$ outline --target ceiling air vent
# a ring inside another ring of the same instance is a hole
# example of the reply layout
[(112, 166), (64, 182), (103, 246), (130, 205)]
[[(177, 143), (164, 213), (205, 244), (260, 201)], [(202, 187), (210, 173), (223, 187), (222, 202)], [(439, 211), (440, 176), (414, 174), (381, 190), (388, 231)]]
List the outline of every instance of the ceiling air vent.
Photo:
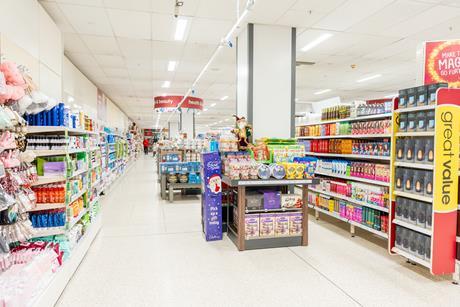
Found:
[(316, 64), (315, 62), (303, 61), (296, 61), (296, 66), (311, 66)]

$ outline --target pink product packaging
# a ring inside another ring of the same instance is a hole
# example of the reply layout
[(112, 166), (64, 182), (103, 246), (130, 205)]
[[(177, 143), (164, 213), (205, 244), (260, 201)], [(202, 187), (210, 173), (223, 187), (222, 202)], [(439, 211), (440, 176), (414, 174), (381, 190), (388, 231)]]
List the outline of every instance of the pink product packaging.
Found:
[(260, 214), (260, 226), (259, 224), (260, 232), (260, 237), (274, 237), (275, 235), (275, 214)]
[(292, 236), (297, 236), (302, 235), (302, 219), (303, 221), (302, 213), (298, 212), (300, 213), (291, 213), (289, 216), (289, 234)]
[(340, 204), (340, 208), (339, 211), (340, 217), (346, 218), (346, 205), (342, 204)]
[(245, 238), (247, 239), (251, 239), (259, 237), (259, 229), (260, 229), (259, 225), (260, 220), (259, 218), (259, 214), (247, 214), (245, 217)]
[(359, 223), (362, 223), (362, 208), (358, 207), (355, 207), (356, 218), (355, 221)]
[(275, 214), (275, 236), (279, 237), (280, 236), (289, 236), (289, 214), (287, 213), (279, 213)]

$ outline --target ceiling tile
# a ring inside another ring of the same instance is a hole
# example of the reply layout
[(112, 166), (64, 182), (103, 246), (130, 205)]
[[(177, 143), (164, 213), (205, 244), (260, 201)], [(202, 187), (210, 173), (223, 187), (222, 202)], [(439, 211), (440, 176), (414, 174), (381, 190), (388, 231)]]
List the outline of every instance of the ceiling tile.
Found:
[(64, 44), (64, 49), (69, 52), (80, 53), (85, 53), (89, 54), (91, 52), (90, 51), (84, 43), (80, 36), (80, 35), (72, 33), (63, 33), (62, 36)]
[[(385, 35), (384, 30), (389, 28), (396, 24), (397, 24), (428, 9), (432, 6), (431, 4), (405, 0), (399, 0), (389, 5), (355, 25), (348, 30), (350, 32), (360, 33), (377, 34)], [(399, 35), (395, 33), (393, 34), (399, 37)]]
[[(103, 1), (106, 8), (112, 8), (129, 10), (138, 11), (151, 11), (152, 9), (152, 4), (153, 6), (152, 0), (101, 0)], [(158, 2), (155, 0), (153, 0), (153, 2)]]
[[(153, 2), (152, 7), (152, 11), (157, 13), (173, 15), (174, 13), (174, 1), (168, 0), (152, 0)], [(194, 16), (196, 12), (200, 2), (200, 0), (186, 0), (181, 8), (180, 7), (179, 14), (181, 16)]]
[(276, 20), (282, 17), (286, 12), (297, 0), (285, 0), (281, 1), (277, 0), (265, 0), (263, 1), (258, 1), (254, 6), (249, 16), (249, 21), (254, 23), (269, 24), (274, 24)]
[(321, 12), (328, 13), (335, 9), (340, 5), (345, 3), (348, 0), (330, 0), (324, 1), (326, 0), (299, 0), (289, 9), (294, 10), (304, 11)]
[(104, 9), (102, 8), (74, 5), (64, 4), (60, 4), (60, 8), (64, 13), (66, 17), (77, 32), (81, 34), (100, 35), (110, 36), (113, 34), (111, 26), (108, 18)]
[(134, 58), (138, 57), (145, 58), (152, 58), (152, 45), (151, 41), (147, 40), (136, 39), (124, 38), (118, 38), (119, 46), (123, 55), (128, 58), (132, 57)]
[(116, 39), (112, 36), (99, 36), (85, 35), (81, 35), (82, 39), (88, 47), (94, 54), (117, 55), (121, 55)]
[(230, 30), (234, 24), (229, 21), (223, 21), (212, 19), (198, 18), (194, 18), (191, 24), (191, 28), (188, 37), (188, 42), (193, 43), (201, 43), (212, 44), (217, 46)]
[(99, 7), (103, 6), (103, 0), (54, 0), (55, 2), (68, 4), (72, 4), (86, 6), (94, 6)]
[(289, 10), (277, 20), (276, 19), (276, 24), (297, 27), (309, 27), (316, 23), (328, 13), (316, 11), (293, 10)]
[(124, 37), (138, 39), (151, 39), (151, 14), (149, 13), (129, 11), (127, 10), (122, 10), (108, 9), (108, 15), (115, 35), (119, 37)]
[(381, 0), (377, 1), (361, 0), (349, 0), (343, 4), (339, 6), (331, 13), (314, 25), (315, 28), (339, 31), (344, 31), (367, 17), (381, 9), (395, 0)]
[(39, 3), (42, 5), (62, 32), (65, 33), (73, 33), (76, 31), (75, 30), (67, 19), (57, 3), (49, 1), (40, 1)]
[(382, 35), (399, 35), (402, 37), (406, 37), (417, 33), (435, 26), (455, 17), (460, 16), (460, 8), (456, 8), (444, 6), (436, 6), (432, 8), (424, 11), (424, 12), (406, 20), (384, 31), (382, 31)]
[(158, 60), (180, 60), (183, 53), (184, 48), (184, 44), (179, 42), (171, 42), (153, 41), (152, 45), (153, 51), (153, 59)]
[(125, 79), (126, 81), (129, 76), (127, 69), (123, 68), (106, 68), (102, 67), (103, 70), (108, 78), (127, 78)]
[(71, 60), (73, 64), (79, 68), (87, 66), (98, 66), (97, 62), (92, 55), (85, 54), (79, 53), (65, 52), (66, 56)]
[(211, 18), (221, 20), (230, 20), (234, 21), (236, 18), (236, 5), (235, 1), (221, 0), (201, 0), (199, 4), (198, 10), (196, 12), (195, 16), (203, 18)]
[(124, 60), (121, 56), (113, 55), (95, 55), (95, 57), (101, 67), (106, 68), (104, 67), (115, 68), (125, 68), (126, 66)]

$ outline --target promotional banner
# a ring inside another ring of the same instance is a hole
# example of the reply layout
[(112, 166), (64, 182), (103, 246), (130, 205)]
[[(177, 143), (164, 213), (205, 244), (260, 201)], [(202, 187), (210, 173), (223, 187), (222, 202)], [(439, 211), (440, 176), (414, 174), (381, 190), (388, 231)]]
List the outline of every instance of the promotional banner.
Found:
[(460, 40), (450, 40), (448, 41), (434, 41), (425, 43), (425, 53), (424, 76), (424, 84), (442, 83), (444, 82), (449, 83), (450, 87), (460, 88)]
[[(183, 100), (184, 96), (158, 96), (154, 98), (154, 109), (159, 110), (165, 108), (165, 109), (176, 108), (180, 103)], [(181, 108), (186, 108), (190, 109), (203, 110), (203, 99), (195, 97), (188, 96), (184, 101), (181, 106)]]
[(202, 167), (201, 172), (202, 180), (202, 218), (203, 230), (206, 240), (207, 241), (222, 240), (222, 193), (221, 170), (221, 160), (218, 152), (202, 153)]

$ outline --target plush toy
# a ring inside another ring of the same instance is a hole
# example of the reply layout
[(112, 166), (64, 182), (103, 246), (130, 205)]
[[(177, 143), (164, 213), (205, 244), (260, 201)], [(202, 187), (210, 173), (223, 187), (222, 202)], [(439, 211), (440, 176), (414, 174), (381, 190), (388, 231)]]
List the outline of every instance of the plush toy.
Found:
[(238, 140), (238, 149), (241, 150), (245, 150), (247, 149), (250, 142), (249, 140), (252, 134), (252, 126), (248, 124), (246, 119), (245, 117), (241, 117), (241, 118), (236, 115), (233, 116), (236, 118), (236, 128), (232, 130), (232, 133), (235, 134)]

